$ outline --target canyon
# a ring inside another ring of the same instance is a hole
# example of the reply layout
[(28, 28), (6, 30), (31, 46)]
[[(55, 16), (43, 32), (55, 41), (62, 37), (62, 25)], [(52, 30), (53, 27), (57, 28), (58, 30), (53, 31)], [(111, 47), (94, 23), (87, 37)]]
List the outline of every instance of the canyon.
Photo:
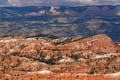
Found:
[(0, 80), (51, 80), (79, 80), (79, 79), (86, 80), (119, 80), (120, 78), (120, 48), (119, 44), (114, 42), (108, 35), (104, 34), (99, 34), (91, 36), (82, 38), (78, 37), (61, 37), (53, 39), (54, 38), (42, 37), (33, 37), (29, 38), (19, 37), (8, 37), (0, 38)]

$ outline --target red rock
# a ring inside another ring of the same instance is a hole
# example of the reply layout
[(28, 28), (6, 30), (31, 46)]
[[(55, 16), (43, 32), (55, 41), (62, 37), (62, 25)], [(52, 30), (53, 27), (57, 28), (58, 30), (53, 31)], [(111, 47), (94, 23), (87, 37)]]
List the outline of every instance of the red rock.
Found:
[[(60, 77), (60, 80), (64, 77), (65, 79), (63, 80), (76, 79), (83, 79), (102, 80), (113, 80), (114, 77), (108, 77), (106, 78), (100, 75), (101, 76), (92, 76), (88, 74), (93, 74), (95, 73), (100, 74), (115, 73), (120, 72), (119, 64), (120, 60), (119, 61), (120, 55), (120, 48), (117, 44), (113, 42), (111, 38), (104, 34), (99, 34), (94, 36), (93, 36), (81, 39), (82, 38), (68, 38), (62, 38), (55, 40), (47, 39), (39, 38), (41, 39), (29, 38), (12, 38), (12, 37), (0, 39), (0, 52), (2, 52), (0, 55), (0, 73), (3, 73), (2, 78), (0, 74), (0, 79), (3, 80), (7, 78), (12, 80), (16, 80), (33, 79), (46, 79), (44, 80), (54, 79), (58, 80)], [(52, 72), (52, 74), (48, 75), (41, 75), (32, 72), (40, 71), (43, 70), (48, 70)], [(78, 74), (80, 73), (86, 73), (86, 75), (84, 76), (79, 75)], [(34, 74), (26, 74), (26, 72), (32, 73)], [(78, 76), (76, 76), (76, 72), (77, 74)]]

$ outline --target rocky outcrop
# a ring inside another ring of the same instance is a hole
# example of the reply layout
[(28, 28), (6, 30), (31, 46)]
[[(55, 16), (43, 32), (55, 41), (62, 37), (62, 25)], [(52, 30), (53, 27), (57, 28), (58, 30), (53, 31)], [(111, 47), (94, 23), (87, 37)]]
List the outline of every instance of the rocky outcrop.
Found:
[(51, 6), (49, 11), (51, 14), (52, 15), (59, 15), (60, 13), (61, 12), (57, 11), (59, 8), (60, 7)]
[(117, 49), (117, 44), (115, 44), (107, 35), (101, 34), (103, 35), (97, 35), (90, 37), (82, 39), (78, 39), (74, 41), (74, 40), (70, 42), (65, 43), (60, 45), (52, 46), (45, 46), (45, 49), (44, 47), (43, 51), (46, 50), (55, 50), (53, 49), (60, 51), (65, 51), (61, 53), (65, 54), (70, 54), (73, 52), (71, 51), (76, 51), (75, 54), (78, 50), (80, 52), (84, 51), (84, 53), (90, 51), (88, 52), (97, 53), (101, 52), (106, 53), (113, 53), (117, 52), (118, 48)]
[[(86, 75), (93, 74), (109, 74), (116, 73), (120, 72), (120, 59), (119, 45), (118, 45), (111, 40), (107, 35), (103, 34), (97, 34), (99, 35), (90, 36), (92, 37), (82, 38), (82, 39), (78, 37), (74, 38), (70, 38), (64, 37), (56, 39), (42, 38), (14, 38), (10, 37), (2, 38), (0, 40), (0, 53), (1, 51), (0, 58), (0, 73), (3, 73), (4, 78), (10, 78), (14, 77), (13, 78), (17, 75), (17, 78), (19, 78), (23, 76), (23, 75), (31, 77), (28, 75), (38, 75), (35, 77), (38, 77), (40, 75), (53, 75), (67, 73), (75, 73), (77, 74), (82, 73), (86, 73)], [(16, 75), (13, 73), (14, 71), (16, 74)], [(2, 76), (1, 74), (0, 78)]]

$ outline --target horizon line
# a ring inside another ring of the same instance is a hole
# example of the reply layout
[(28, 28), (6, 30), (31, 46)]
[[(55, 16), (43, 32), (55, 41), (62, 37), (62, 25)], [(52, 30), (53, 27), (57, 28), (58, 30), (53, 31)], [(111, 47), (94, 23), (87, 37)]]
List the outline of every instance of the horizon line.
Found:
[(90, 4), (88, 5), (71, 5), (73, 6), (69, 5), (32, 5), (20, 6), (10, 6), (12, 5), (4, 6), (0, 5), (0, 7), (45, 7), (58, 6), (59, 7), (60, 6), (73, 7), (86, 6), (120, 6), (119, 4), (93, 4), (95, 5)]

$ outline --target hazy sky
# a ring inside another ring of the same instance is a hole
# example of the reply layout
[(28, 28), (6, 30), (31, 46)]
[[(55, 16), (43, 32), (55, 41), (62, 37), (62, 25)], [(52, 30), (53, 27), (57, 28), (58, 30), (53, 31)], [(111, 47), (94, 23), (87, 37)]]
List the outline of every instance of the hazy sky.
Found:
[(97, 4), (102, 5), (106, 5), (104, 4), (109, 5), (120, 5), (120, 0), (0, 0), (0, 6), (32, 6), (36, 5), (40, 6), (53, 5), (74, 5), (72, 6), (77, 5), (99, 5)]

